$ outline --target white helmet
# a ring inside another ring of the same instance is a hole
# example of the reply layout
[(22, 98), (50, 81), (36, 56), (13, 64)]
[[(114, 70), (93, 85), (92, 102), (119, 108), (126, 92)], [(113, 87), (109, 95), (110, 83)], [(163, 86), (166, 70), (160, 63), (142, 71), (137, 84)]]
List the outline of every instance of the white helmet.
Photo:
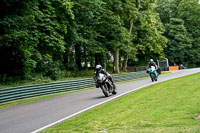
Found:
[(96, 69), (95, 67), (96, 71), (100, 71), (102, 68), (102, 66), (100, 65), (96, 65)]
[(153, 62), (153, 59), (150, 59), (150, 62)]

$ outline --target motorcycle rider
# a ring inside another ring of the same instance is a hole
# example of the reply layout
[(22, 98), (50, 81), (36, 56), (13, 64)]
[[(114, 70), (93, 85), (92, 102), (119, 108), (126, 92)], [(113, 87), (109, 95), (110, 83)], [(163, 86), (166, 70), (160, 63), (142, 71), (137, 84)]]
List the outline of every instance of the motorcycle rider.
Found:
[[(158, 73), (157, 70), (158, 72), (158, 67), (156, 63), (155, 63), (153, 59), (150, 59), (149, 66), (150, 69), (152, 65), (153, 67), (154, 65), (156, 72), (155, 70), (156, 77), (158, 77)], [(157, 82), (157, 79), (156, 80)]]
[(152, 65), (153, 66), (154, 66), (157, 71), (158, 67), (152, 58), (151, 60), (150, 58), (149, 67), (150, 69)]
[(115, 87), (114, 81), (113, 80), (111, 74), (110, 74), (103, 69), (102, 70), (102, 66), (100, 65), (96, 65), (94, 74), (96, 77), (98, 73), (100, 73), (105, 74), (110, 81), (111, 81), (113, 86)]

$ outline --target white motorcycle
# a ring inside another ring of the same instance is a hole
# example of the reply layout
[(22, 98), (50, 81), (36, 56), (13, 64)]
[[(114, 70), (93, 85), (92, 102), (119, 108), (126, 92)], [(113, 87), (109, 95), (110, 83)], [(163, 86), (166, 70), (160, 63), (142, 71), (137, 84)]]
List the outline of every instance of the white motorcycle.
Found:
[(98, 73), (95, 77), (94, 75), (94, 80), (97, 88), (99, 88), (100, 87), (105, 96), (108, 97), (111, 92), (113, 95), (118, 93), (116, 91), (116, 86), (111, 84), (113, 83), (108, 79), (106, 75), (101, 73)]

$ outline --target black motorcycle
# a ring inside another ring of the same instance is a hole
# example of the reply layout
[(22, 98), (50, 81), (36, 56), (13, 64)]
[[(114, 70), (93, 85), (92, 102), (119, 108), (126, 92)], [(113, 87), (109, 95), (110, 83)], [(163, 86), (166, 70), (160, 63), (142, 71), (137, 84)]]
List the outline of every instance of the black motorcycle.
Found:
[(116, 90), (116, 86), (112, 84), (112, 83), (109, 79), (105, 74), (98, 73), (95, 77), (94, 75), (94, 80), (97, 88), (99, 88), (100, 87), (105, 96), (108, 97), (110, 93), (115, 94), (117, 94)]

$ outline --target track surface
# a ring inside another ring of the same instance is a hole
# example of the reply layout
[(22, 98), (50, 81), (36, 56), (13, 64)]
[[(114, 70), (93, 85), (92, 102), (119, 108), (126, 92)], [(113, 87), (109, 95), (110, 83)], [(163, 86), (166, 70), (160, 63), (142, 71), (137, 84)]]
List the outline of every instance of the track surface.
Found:
[(160, 82), (180, 77), (200, 72), (200, 67), (195, 69), (190, 69), (178, 71), (174, 71), (173, 73), (168, 74), (159, 76), (158, 81), (153, 83), (151, 82), (150, 78), (121, 84), (117, 84), (117, 89), (118, 93), (117, 95), (113, 95), (109, 97), (104, 97), (103, 93), (101, 92), (100, 88), (83, 91), (64, 95), (36, 102), (29, 103), (16, 106), (5, 109), (0, 109), (0, 133), (28, 133), (37, 131), (39, 129), (55, 122), (71, 116), (76, 113), (84, 110), (105, 101), (109, 101), (109, 99), (113, 99), (128, 92), (136, 90), (144, 86), (146, 86)]

